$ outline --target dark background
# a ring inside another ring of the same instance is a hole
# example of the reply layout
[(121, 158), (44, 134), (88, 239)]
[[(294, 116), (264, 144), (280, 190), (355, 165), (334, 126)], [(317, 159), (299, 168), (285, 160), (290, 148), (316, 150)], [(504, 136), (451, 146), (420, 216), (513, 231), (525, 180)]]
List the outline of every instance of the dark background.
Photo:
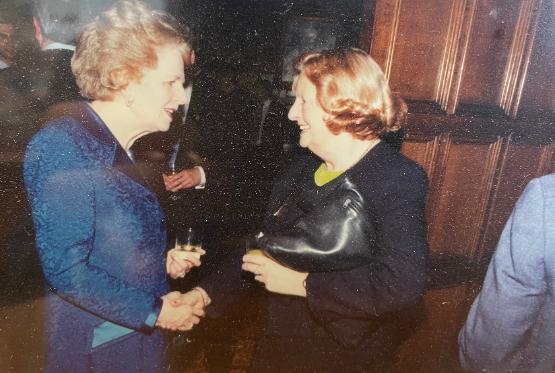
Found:
[(272, 0), (246, 0), (208, 1), (195, 0), (177, 1), (169, 0), (168, 10), (191, 27), (195, 36), (195, 48), (197, 52), (197, 62), (200, 68), (217, 69), (222, 67), (232, 67), (240, 71), (248, 71), (274, 77), (280, 77), (282, 50), (282, 39), (284, 27), (288, 19), (297, 16), (325, 18), (339, 25), (336, 46), (357, 46), (361, 29), (362, 0), (348, 0), (344, 1), (328, 0), (304, 0), (294, 1)]

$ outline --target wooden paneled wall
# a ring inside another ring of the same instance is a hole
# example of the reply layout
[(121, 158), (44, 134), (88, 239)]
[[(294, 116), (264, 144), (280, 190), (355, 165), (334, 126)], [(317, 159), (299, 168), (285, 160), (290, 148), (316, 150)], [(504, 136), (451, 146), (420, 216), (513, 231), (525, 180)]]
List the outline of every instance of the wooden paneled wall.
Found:
[(554, 143), (548, 139), (540, 143), (529, 138), (520, 139), (508, 120), (499, 118), (493, 129), (490, 118), (471, 116), (457, 116), (449, 117), (441, 114), (411, 113), (402, 148), (402, 152), (422, 165), (428, 173), (430, 181), (430, 190), (427, 203), (428, 235), (432, 253), (459, 256), (478, 262), (489, 254), (494, 247), (516, 200), (530, 179), (553, 171)]
[(378, 0), (365, 2), (364, 15), (373, 7), (374, 24), (366, 28), (361, 37), (361, 46), (369, 51), (383, 69), (393, 90), (409, 101), (409, 115), (402, 151), (423, 166), (429, 174), (431, 187), (427, 203), (429, 243), (433, 254), (459, 256), (475, 262), (488, 257), (495, 245), (518, 196), (531, 178), (554, 171), (555, 101), (555, 37), (554, 6), (551, 0)]
[(555, 112), (555, 82), (553, 60), (555, 56), (555, 41), (554, 6), (552, 0), (379, 0), (373, 1), (369, 0), (365, 6), (365, 10), (375, 3), (375, 10), (373, 30), (367, 29), (363, 32), (361, 43), (383, 68), (393, 90), (402, 93), (405, 98), (435, 102), (448, 114), (456, 113), (460, 105), (474, 105), (496, 107), (515, 119), (523, 102), (528, 107), (541, 107)]

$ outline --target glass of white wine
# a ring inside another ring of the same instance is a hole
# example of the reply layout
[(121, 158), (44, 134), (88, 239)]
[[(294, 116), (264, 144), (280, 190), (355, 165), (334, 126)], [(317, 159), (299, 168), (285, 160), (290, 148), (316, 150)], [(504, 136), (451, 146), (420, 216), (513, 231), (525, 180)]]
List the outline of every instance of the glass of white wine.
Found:
[(199, 230), (189, 227), (183, 231), (176, 233), (175, 250), (190, 252), (199, 254), (199, 256), (205, 254), (202, 243), (202, 238)]
[(266, 255), (265, 251), (257, 247), (257, 245), (252, 241), (254, 241), (252, 237), (248, 237), (245, 241), (245, 250), (246, 254), (253, 255), (255, 255), (266, 256)]
[[(172, 146), (172, 150), (170, 154), (170, 156), (166, 165), (166, 169), (164, 173), (168, 176), (172, 176), (176, 174), (177, 174), (176, 166), (177, 156), (179, 150), (180, 144), (179, 140)], [(176, 192), (170, 192), (168, 196), (168, 199), (172, 201), (178, 201), (178, 196)]]

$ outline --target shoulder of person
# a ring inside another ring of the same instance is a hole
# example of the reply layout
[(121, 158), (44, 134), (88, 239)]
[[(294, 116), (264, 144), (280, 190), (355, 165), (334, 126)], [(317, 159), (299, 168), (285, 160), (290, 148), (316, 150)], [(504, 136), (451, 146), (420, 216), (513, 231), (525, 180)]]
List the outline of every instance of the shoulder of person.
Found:
[(386, 143), (382, 142), (376, 146), (374, 153), (363, 158), (357, 167), (353, 171), (353, 179), (364, 184), (366, 182), (373, 184), (373, 188), (378, 184), (382, 184), (385, 186), (390, 186), (395, 184), (402, 185), (427, 185), (428, 181), (426, 173), (422, 167), (414, 161), (410, 159)]
[(77, 148), (77, 140), (80, 129), (75, 119), (68, 116), (64, 116), (48, 122), (44, 124), (40, 130), (35, 134), (27, 146), (27, 149), (33, 149), (37, 150), (42, 149), (43, 152), (56, 156), (66, 156), (70, 148)]
[(52, 106), (40, 120), (41, 128), (33, 137), (29, 144), (31, 146), (41, 143), (49, 145), (51, 151), (57, 153), (66, 151), (68, 147), (78, 147), (78, 144), (93, 138), (82, 124), (81, 120), (90, 114), (85, 113), (85, 102), (69, 102)]
[(539, 226), (541, 220), (546, 226), (546, 234), (549, 233), (549, 238), (544, 238), (550, 241), (555, 239), (555, 229), (551, 223), (555, 218), (555, 172), (544, 176), (532, 179), (527, 185), (516, 203), (513, 211), (513, 215), (522, 217), (518, 221), (522, 224), (532, 223)]
[(551, 173), (538, 178), (532, 179), (526, 188), (525, 192), (532, 189), (537, 188), (541, 189), (542, 194), (546, 198), (555, 198), (555, 173)]

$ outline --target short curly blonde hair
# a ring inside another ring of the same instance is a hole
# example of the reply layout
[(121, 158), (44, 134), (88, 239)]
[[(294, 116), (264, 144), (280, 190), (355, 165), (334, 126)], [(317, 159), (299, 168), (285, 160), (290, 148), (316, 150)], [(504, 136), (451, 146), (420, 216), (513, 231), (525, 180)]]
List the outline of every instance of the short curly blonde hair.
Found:
[(165, 12), (154, 10), (144, 3), (136, 0), (124, 0), (117, 2), (109, 9), (86, 26), (79, 38), (71, 64), (78, 85), (84, 97), (95, 100), (112, 100), (115, 94), (125, 88), (131, 82), (138, 81), (142, 78), (145, 68), (155, 68), (157, 64), (157, 48), (171, 46), (179, 49), (187, 66), (191, 63), (192, 45), (190, 30), (185, 26), (180, 24), (171, 16)]
[(379, 137), (388, 132), (399, 130), (406, 117), (407, 107), (403, 100), (392, 93), (382, 71), (375, 61), (364, 51), (354, 48), (347, 48), (318, 52), (309, 52), (299, 57), (295, 66), (298, 73), (306, 77), (316, 88), (318, 103), (329, 116), (326, 120), (326, 124), (332, 133), (348, 132), (358, 139), (371, 139)]

